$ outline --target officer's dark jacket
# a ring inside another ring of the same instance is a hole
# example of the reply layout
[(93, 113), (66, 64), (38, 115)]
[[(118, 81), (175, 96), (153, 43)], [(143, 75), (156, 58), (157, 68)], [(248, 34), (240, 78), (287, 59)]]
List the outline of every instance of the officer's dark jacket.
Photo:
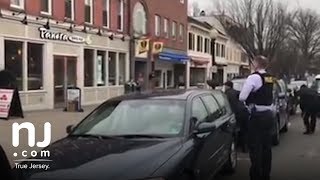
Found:
[(4, 151), (0, 145), (0, 173), (1, 171), (0, 175), (1, 179), (8, 180), (9, 180), (13, 179), (10, 165), (6, 155)]
[(275, 80), (273, 76), (267, 73), (264, 73), (262, 74), (258, 72), (252, 73), (260, 76), (262, 81), (262, 86), (255, 92), (251, 92), (249, 96), (246, 101), (247, 104), (253, 104), (258, 105), (269, 106), (273, 104), (273, 92), (274, 82)]
[(236, 89), (231, 88), (227, 90), (226, 91), (225, 93), (229, 101), (232, 111), (235, 113), (237, 121), (242, 121), (249, 118), (249, 114), (248, 110), (245, 106), (244, 103), (239, 100), (239, 96), (240, 92), (235, 90)]

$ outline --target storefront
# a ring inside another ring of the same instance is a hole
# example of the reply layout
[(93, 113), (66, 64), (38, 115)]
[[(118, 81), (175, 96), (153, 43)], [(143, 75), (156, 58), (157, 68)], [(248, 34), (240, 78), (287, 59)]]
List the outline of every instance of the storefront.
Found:
[(239, 76), (240, 74), (240, 65), (232, 64), (228, 64), (227, 69), (227, 80), (231, 80), (235, 77)]
[(192, 61), (188, 62), (187, 66), (190, 70), (188, 79), (190, 81), (186, 84), (188, 84), (188, 87), (202, 87), (200, 88), (206, 87), (206, 83), (210, 78), (211, 59), (211, 57), (210, 56), (206, 57), (190, 56), (191, 60)]
[(186, 74), (186, 65), (189, 60), (189, 58), (186, 54), (167, 51), (164, 51), (155, 56), (155, 70), (156, 80), (155, 84), (156, 88), (165, 88), (163, 89), (173, 88), (179, 86), (185, 86)]
[(115, 36), (113, 40), (107, 36), (102, 36), (95, 33), (86, 33), (78, 31), (69, 32), (57, 25), (48, 29), (29, 20), (29, 24), (25, 25), (18, 21), (1, 18), (0, 23), (0, 69), (6, 69), (12, 71), (17, 77), (17, 84), (20, 91), (21, 102), (24, 110), (35, 110), (44, 109), (61, 108), (65, 106), (66, 92), (66, 87), (79, 87), (82, 91), (82, 104), (87, 105), (100, 103), (112, 97), (123, 94), (123, 85), (129, 78), (128, 40)]

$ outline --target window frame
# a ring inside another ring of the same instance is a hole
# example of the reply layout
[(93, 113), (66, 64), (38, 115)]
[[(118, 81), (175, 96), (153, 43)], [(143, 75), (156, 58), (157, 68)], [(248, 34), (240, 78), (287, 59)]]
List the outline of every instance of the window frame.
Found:
[[(68, 20), (74, 21), (75, 19), (75, 0), (70, 0), (71, 2), (71, 18), (67, 17), (66, 16), (66, 11), (64, 17), (65, 18)], [(66, 1), (64, 1), (64, 6), (66, 6)]]
[[(200, 97), (203, 102), (203, 103), (205, 106), (209, 115), (208, 120), (207, 118), (207, 122), (213, 122), (217, 120), (222, 117), (221, 110), (221, 108), (218, 102), (215, 97), (211, 94), (204, 94)], [(205, 98), (207, 97), (212, 97), (212, 98), (216, 104), (217, 105), (217, 109), (216, 111), (211, 113), (209, 109), (207, 108), (212, 107), (211, 105), (207, 105), (204, 99)], [(214, 116), (217, 115), (217, 117)]]
[(10, 0), (10, 7), (13, 8), (24, 10), (25, 8), (25, 3), (26, 5), (25, 0), (19, 0), (19, 3), (20, 5), (13, 4)]
[[(194, 115), (193, 111), (194, 109), (194, 107), (198, 107), (200, 106), (194, 106), (194, 102), (197, 100), (199, 100), (203, 106), (205, 111), (207, 112), (207, 116), (203, 119), (199, 120), (201, 119), (196, 119), (200, 122), (207, 122), (208, 120), (208, 116), (209, 118), (210, 114), (206, 106), (201, 97), (202, 96), (198, 96), (194, 97), (191, 101), (191, 112), (190, 114), (191, 118), (194, 118), (193, 114)], [(199, 118), (197, 117), (195, 117), (195, 118)]]
[(155, 31), (154, 32), (156, 37), (160, 37), (161, 35), (161, 18), (157, 13), (154, 17), (154, 21), (155, 19), (154, 24), (154, 29)]
[(173, 39), (176, 40), (177, 38), (177, 22), (176, 21), (172, 21), (171, 34)]
[[(196, 47), (195, 49), (195, 34), (191, 32), (188, 32), (188, 50), (195, 51)], [(190, 35), (191, 37), (191, 42), (190, 39)], [(191, 48), (190, 46), (191, 44)]]
[(164, 19), (163, 22), (163, 28), (164, 36), (167, 38), (169, 38), (169, 19), (167, 18), (162, 18)]
[[(107, 6), (105, 7), (103, 7), (103, 11), (107, 11), (107, 24), (106, 26), (104, 21), (103, 23), (103, 27), (106, 28), (110, 28), (110, 0), (102, 0), (106, 2), (106, 4), (103, 4)], [(103, 18), (104, 20), (104, 17)]]
[[(121, 25), (120, 29), (118, 26), (117, 29), (118, 31), (122, 32), (124, 29), (124, 0), (118, 0), (119, 4), (118, 2), (120, 10), (120, 12), (118, 8), (118, 12), (119, 11), (117, 15), (117, 18), (118, 16), (122, 17), (120, 19), (120, 24), (121, 22), (120, 27)], [(116, 19), (118, 20), (118, 18)]]
[(40, 10), (42, 11), (40, 13), (43, 15), (52, 15), (52, 10), (53, 4), (52, 0), (47, 0), (48, 2), (48, 12)]
[(84, 11), (84, 19), (85, 23), (89, 24), (93, 24), (93, 18), (94, 12), (93, 14), (94, 7), (93, 9), (94, 3), (94, 1), (92, 0), (85, 0), (85, 4), (84, 2), (85, 6), (85, 10), (87, 5), (86, 2), (87, 1), (89, 1), (90, 11), (90, 22), (87, 22), (86, 19), (86, 14)]
[(180, 41), (183, 41), (184, 37), (183, 39), (184, 33), (184, 25), (180, 23), (179, 26), (179, 35)]

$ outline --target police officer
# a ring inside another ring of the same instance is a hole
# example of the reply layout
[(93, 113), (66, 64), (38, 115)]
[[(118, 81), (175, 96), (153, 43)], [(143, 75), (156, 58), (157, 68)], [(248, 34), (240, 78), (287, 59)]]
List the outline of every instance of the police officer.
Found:
[(250, 118), (248, 124), (248, 141), (250, 158), (251, 162), (250, 175), (251, 180), (270, 180), (271, 165), (272, 157), (272, 128), (274, 127), (275, 115), (274, 117), (275, 108), (273, 104), (273, 88), (274, 80), (272, 76), (266, 72), (269, 62), (267, 58), (263, 56), (256, 56), (251, 64), (256, 71), (248, 77), (244, 84), (239, 96), (239, 100), (246, 103), (250, 113)]

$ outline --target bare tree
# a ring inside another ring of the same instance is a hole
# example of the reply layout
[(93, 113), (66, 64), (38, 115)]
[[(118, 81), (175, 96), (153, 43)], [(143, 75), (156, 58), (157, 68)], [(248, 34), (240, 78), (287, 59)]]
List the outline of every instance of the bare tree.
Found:
[[(267, 56), (269, 59), (273, 59), (275, 57), (276, 51), (281, 44), (288, 36), (288, 25), (289, 15), (285, 7), (281, 3), (277, 3), (272, 0), (225, 0), (220, 2), (219, 8), (220, 9), (216, 10), (222, 14), (220, 21), (221, 20), (229, 35), (242, 45), (243, 47), (251, 57), (255, 55), (260, 54)], [(227, 22), (225, 16), (229, 17)]]
[(195, 1), (192, 3), (193, 15), (194, 16), (199, 16), (199, 15), (201, 11), (199, 5), (197, 1)]
[(304, 73), (307, 70), (309, 66), (312, 66), (312, 62), (314, 61), (316, 56), (320, 53), (320, 19), (318, 14), (314, 11), (309, 10), (305, 9), (299, 9), (294, 12), (294, 16), (293, 20), (290, 24), (290, 32), (291, 38), (295, 45), (298, 49), (301, 55), (298, 62), (295, 67), (296, 72)]

